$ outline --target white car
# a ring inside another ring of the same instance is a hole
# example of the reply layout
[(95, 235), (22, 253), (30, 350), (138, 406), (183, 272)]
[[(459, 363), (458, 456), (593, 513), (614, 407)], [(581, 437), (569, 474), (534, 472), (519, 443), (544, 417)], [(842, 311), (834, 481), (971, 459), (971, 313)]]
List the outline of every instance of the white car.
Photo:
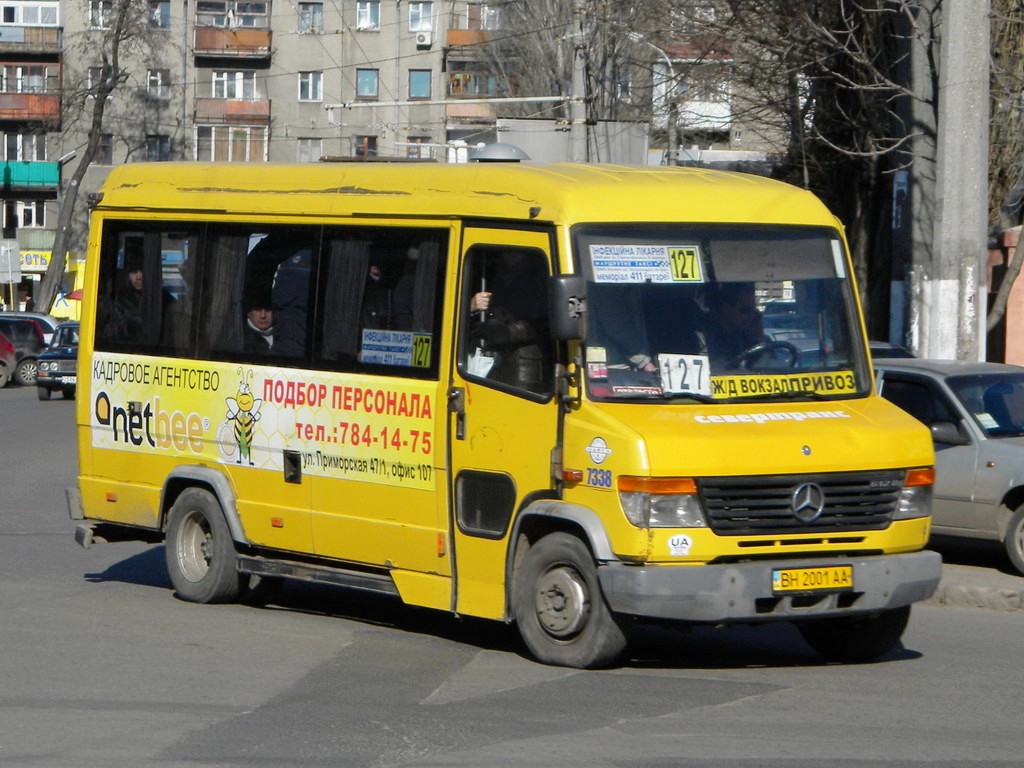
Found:
[(933, 534), (1002, 541), (1013, 565), (1024, 574), (1024, 367), (994, 363), (916, 359), (874, 360), (880, 394), (925, 424), (931, 430), (936, 452), (936, 477), (933, 508)]

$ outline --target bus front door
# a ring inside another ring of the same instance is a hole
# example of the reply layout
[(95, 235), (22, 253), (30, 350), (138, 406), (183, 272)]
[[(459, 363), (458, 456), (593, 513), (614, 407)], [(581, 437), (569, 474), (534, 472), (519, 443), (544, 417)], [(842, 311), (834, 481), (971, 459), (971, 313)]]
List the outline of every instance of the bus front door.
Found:
[(453, 608), (458, 613), (499, 619), (504, 616), (505, 566), (515, 512), (532, 498), (552, 494), (551, 452), (556, 443), (557, 407), (554, 368), (555, 346), (547, 326), (546, 283), (550, 271), (552, 234), (541, 230), (467, 228), (464, 234), (457, 329), (456, 357), (449, 393), (449, 438), (454, 585)]

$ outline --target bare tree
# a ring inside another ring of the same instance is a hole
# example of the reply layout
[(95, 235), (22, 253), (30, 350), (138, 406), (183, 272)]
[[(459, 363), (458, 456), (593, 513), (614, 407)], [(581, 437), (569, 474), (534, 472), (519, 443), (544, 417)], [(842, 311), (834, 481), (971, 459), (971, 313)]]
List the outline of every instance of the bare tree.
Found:
[(78, 163), (62, 195), (50, 262), (37, 290), (36, 305), (48, 311), (55, 301), (66, 266), (67, 253), (74, 236), (73, 226), (83, 179), (99, 152), (101, 138), (105, 131), (105, 118), (113, 95), (130, 79), (131, 71), (126, 62), (145, 60), (144, 52), (150, 49), (153, 39), (149, 29), (148, 4), (130, 0), (114, 0), (99, 29), (86, 30), (77, 42), (69, 46), (65, 54), (65, 60), (92, 61), (98, 56), (101, 63), (93, 78), (83, 78), (82, 86), (66, 92), (64, 106), (64, 132), (75, 130), (80, 120), (87, 120), (86, 143), (78, 152)]
[[(991, 231), (996, 234), (1020, 224), (1024, 215), (1024, 107), (1021, 95), (1024, 91), (1024, 7), (1015, 0), (992, 0), (992, 20), (991, 111), (989, 161), (989, 222)], [(992, 331), (1004, 317), (1010, 291), (1024, 264), (1024, 238), (1020, 238), (1005, 272), (1001, 277), (996, 296), (988, 313), (987, 328)]]

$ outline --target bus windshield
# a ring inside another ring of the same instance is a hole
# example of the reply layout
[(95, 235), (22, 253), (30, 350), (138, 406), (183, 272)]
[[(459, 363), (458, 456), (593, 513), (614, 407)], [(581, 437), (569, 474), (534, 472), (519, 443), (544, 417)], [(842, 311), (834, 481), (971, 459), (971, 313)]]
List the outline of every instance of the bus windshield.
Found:
[(683, 400), (822, 399), (867, 395), (870, 380), (842, 243), (834, 231), (791, 227), (684, 225), (614, 225), (580, 227), (574, 234), (574, 247), (587, 282), (585, 372), (589, 395), (596, 400)]

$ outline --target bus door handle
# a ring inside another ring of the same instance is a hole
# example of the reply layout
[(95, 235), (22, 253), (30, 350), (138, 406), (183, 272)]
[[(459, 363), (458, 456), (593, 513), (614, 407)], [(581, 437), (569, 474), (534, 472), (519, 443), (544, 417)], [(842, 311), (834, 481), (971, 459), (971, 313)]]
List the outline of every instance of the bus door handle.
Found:
[(448, 412), (456, 414), (456, 439), (461, 440), (465, 440), (465, 392), (463, 388), (459, 387), (451, 387), (448, 391), (447, 395), (448, 399)]

